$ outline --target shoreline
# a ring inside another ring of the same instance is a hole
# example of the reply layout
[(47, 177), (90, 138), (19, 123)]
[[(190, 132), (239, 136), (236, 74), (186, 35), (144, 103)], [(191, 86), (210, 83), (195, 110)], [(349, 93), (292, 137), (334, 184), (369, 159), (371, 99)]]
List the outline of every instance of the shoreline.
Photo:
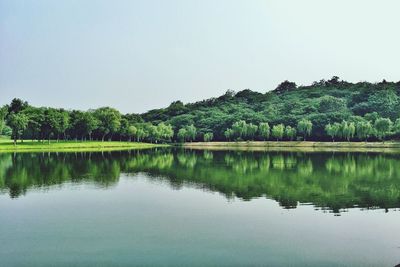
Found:
[(11, 141), (1, 142), (0, 140), (0, 153), (29, 152), (90, 152), (113, 151), (121, 150), (140, 149), (146, 149), (160, 147), (165, 147), (169, 145), (165, 144), (159, 144), (143, 143), (131, 142), (109, 141), (103, 141), (105, 142), (97, 141), (77, 141), (79, 142), (71, 141), (60, 141), (58, 142), (54, 141), (50, 142), (50, 144), (46, 142), (42, 143), (35, 141), (34, 142), (26, 140), (22, 143), (18, 143), (15, 147)]
[(183, 148), (194, 149), (221, 150), (236, 150), (259, 151), (283, 151), (316, 152), (320, 151), (333, 152), (337, 151), (348, 152), (391, 152), (400, 153), (400, 142), (389, 141), (384, 143), (380, 142), (325, 142), (303, 141), (248, 141), (250, 142), (243, 141), (238, 142), (202, 142), (184, 143), (181, 145)]

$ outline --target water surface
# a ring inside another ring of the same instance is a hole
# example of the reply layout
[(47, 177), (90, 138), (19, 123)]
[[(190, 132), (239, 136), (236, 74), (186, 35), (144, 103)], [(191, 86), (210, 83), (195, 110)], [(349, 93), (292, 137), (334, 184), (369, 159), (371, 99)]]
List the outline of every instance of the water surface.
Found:
[(393, 266), (400, 263), (400, 155), (372, 153), (224, 152), (154, 149), (156, 150), (95, 153), (38, 153), (0, 154), (0, 248), (1, 266), (175, 266), (180, 265), (207, 266)]

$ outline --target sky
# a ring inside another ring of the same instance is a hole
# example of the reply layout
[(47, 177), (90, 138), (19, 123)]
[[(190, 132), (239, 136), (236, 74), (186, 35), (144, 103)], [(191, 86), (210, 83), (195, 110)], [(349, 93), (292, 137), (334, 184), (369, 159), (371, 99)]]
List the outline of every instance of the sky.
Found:
[(344, 80), (355, 82), (362, 81), (377, 82), (383, 80), (400, 81), (400, 15), (400, 1), (396, 0), (301, 0), (158, 0), (127, 1), (119, 0), (30, 0), (0, 0), (0, 105), (8, 103), (15, 97), (21, 98), (36, 106), (46, 106), (85, 110), (109, 105), (125, 113), (141, 113), (151, 109), (165, 107), (173, 101), (193, 102), (221, 95), (228, 89), (238, 91), (246, 89), (262, 92), (273, 90), (282, 81), (289, 80), (303, 86), (321, 79), (328, 79), (335, 75)]

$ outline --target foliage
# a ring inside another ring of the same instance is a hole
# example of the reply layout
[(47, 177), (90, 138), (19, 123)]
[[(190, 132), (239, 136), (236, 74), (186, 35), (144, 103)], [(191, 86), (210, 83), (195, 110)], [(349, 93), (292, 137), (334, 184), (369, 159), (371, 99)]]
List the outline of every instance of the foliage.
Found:
[(266, 140), (269, 139), (270, 135), (270, 127), (268, 123), (266, 122), (261, 122), (259, 125), (259, 133), (262, 139)]
[(285, 127), (285, 135), (291, 142), (296, 136), (297, 132), (295, 128), (288, 125), (288, 126)]
[(213, 133), (205, 133), (203, 137), (204, 142), (207, 142), (212, 141), (213, 137)]
[(15, 145), (17, 140), (21, 134), (23, 130), (25, 130), (28, 124), (28, 119), (26, 115), (22, 113), (17, 113), (11, 112), (8, 117), (8, 125), (11, 127), (12, 131), (12, 135), (14, 142)]
[[(204, 140), (205, 133), (212, 133), (214, 141), (255, 140), (270, 140), (272, 127), (282, 124), (291, 127), (288, 135), (285, 126), (284, 135), (286, 140), (297, 139), (301, 136), (305, 140), (321, 141), (334, 140), (360, 141), (393, 138), (400, 138), (400, 122), (396, 123), (400, 116), (400, 82), (358, 83), (348, 83), (335, 76), (330, 79), (317, 81), (308, 86), (297, 86), (294, 82), (284, 81), (274, 90), (263, 93), (252, 91), (248, 89), (237, 92), (229, 90), (221, 96), (187, 104), (177, 101), (164, 108), (151, 110), (142, 114), (121, 114), (115, 109), (107, 107), (86, 111), (82, 111), (32, 107), (26, 101), (15, 99), (8, 105), (4, 106), (0, 115), (0, 130), (8, 124), (10, 114), (25, 114), (28, 118), (28, 124), (23, 130), (19, 130), (21, 139), (63, 139), (128, 140), (132, 139), (151, 142), (168, 142), (180, 140), (193, 141)], [(136, 129), (136, 133), (130, 134), (128, 129), (133, 125)], [(177, 133), (181, 129), (186, 129), (185, 137)], [(388, 126), (387, 119), (395, 123), (393, 127)]]
[(282, 124), (277, 124), (279, 125), (274, 125), (271, 132), (272, 137), (273, 137), (277, 140), (281, 140), (283, 138), (285, 130), (285, 126)]
[(299, 121), (297, 125), (298, 132), (304, 136), (304, 140), (306, 140), (306, 137), (311, 135), (312, 127), (313, 126), (311, 121), (306, 119), (303, 119)]
[(375, 127), (377, 135), (378, 138), (382, 140), (390, 131), (392, 126), (392, 121), (388, 118), (380, 118), (375, 121)]

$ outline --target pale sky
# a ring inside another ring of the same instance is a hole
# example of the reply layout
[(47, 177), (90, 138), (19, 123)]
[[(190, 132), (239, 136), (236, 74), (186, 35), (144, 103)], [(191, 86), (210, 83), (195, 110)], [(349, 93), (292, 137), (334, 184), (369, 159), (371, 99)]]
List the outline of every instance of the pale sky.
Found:
[(0, 104), (9, 103), (14, 96), (21, 98), (36, 106), (49, 106), (83, 110), (104, 106), (115, 107), (124, 113), (143, 112), (150, 109), (168, 106), (171, 101), (180, 100), (187, 103), (221, 95), (228, 89), (237, 91), (249, 88), (262, 93), (274, 89), (280, 82), (287, 79), (300, 84), (309, 84), (313, 81), (336, 75), (345, 80), (377, 82), (383, 80), (400, 81), (400, 1), (396, 0), (273, 0), (218, 0), (159, 0), (126, 1), (52, 0), (0, 0)]

